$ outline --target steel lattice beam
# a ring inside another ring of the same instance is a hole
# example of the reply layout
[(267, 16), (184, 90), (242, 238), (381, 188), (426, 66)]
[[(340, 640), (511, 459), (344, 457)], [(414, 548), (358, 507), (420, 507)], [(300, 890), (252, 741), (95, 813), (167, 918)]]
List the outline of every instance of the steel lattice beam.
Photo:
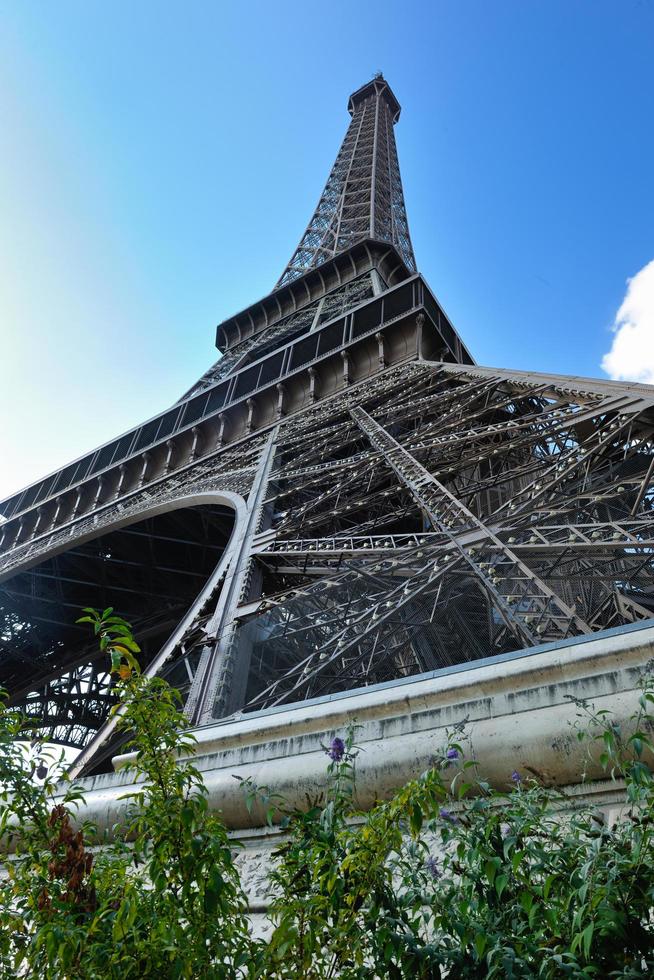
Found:
[(350, 97), (351, 122), (319, 203), (276, 289), (218, 327), (220, 357), (173, 407), (0, 503), (0, 676), (46, 737), (85, 749), (76, 768), (107, 764), (115, 735), (105, 719), (112, 700), (112, 680), (73, 622), (77, 607), (100, 601), (131, 617), (143, 642), (143, 666), (180, 687), (193, 722), (369, 685), (651, 617), (654, 607), (654, 390), (648, 386), (477, 366), (421, 275), (416, 273), (393, 134), (400, 107), (384, 78), (376, 77)]

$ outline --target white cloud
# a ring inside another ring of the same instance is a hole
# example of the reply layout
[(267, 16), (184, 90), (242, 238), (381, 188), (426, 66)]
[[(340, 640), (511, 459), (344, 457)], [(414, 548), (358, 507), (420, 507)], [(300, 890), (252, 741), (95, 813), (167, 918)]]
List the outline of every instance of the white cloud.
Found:
[(628, 380), (654, 384), (654, 260), (652, 260), (631, 278), (627, 280), (627, 291), (615, 318), (612, 328), (614, 335), (611, 348), (602, 360), (602, 369), (614, 380)]

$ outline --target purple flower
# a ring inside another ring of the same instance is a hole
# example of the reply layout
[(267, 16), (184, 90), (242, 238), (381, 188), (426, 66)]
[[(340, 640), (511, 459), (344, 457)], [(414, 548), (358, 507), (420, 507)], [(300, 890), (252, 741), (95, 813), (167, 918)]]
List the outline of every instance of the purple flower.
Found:
[(439, 868), (438, 863), (434, 857), (430, 855), (425, 862), (425, 868), (429, 875), (435, 880), (439, 879), (441, 876), (441, 872)]
[(510, 835), (511, 829), (510, 825), (506, 823), (502, 823), (500, 826), (500, 833), (503, 840)]
[(521, 779), (520, 773), (516, 770), (514, 770), (511, 775), (511, 779), (516, 785), (520, 784), (522, 780)]
[(334, 737), (331, 742), (329, 748), (325, 750), (333, 762), (340, 762), (342, 759), (345, 752), (345, 742), (339, 737)]
[(442, 808), (439, 812), (440, 817), (447, 822), (454, 824), (457, 823), (457, 819), (448, 809)]
[(458, 750), (454, 748), (448, 748), (446, 755), (447, 760), (454, 760), (458, 759), (459, 755)]

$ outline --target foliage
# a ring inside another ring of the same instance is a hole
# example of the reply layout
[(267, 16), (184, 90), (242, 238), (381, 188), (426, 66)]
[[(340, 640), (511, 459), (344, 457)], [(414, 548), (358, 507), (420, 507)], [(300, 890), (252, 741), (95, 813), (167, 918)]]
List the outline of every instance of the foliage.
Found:
[(127, 624), (108, 610), (101, 614), (88, 609), (85, 616), (111, 660), (119, 701), (118, 726), (130, 735), (134, 784), (127, 822), (105, 841), (93, 827), (74, 823), (81, 790), (73, 783), (57, 789), (48, 771), (42, 784), (34, 779), (44, 750), (37, 743), (27, 753), (19, 743), (30, 721), (6, 706), (0, 714), (0, 828), (10, 875), (0, 886), (0, 965), (4, 976), (40, 976), (62, 980), (121, 977), (346, 980), (369, 978), (630, 978), (654, 974), (654, 782), (650, 771), (653, 689), (649, 676), (643, 679), (639, 709), (628, 730), (622, 732), (609, 715), (578, 701), (582, 721), (576, 734), (611, 777), (626, 786), (624, 814), (613, 826), (588, 806), (571, 810), (571, 799), (545, 786), (536, 776), (514, 771), (509, 793), (494, 792), (464, 755), (464, 732), (455, 730), (427, 772), (363, 815), (356, 807), (356, 728), (326, 745), (328, 781), (325, 794), (294, 810), (262, 788), (245, 786), (249, 803), (263, 797), (270, 821), (280, 821), (284, 830), (271, 877), (271, 935), (266, 941), (249, 936), (245, 902), (234, 863), (234, 848), (218, 815), (209, 812), (201, 775), (188, 759), (194, 744), (175, 692), (164, 681), (141, 676), (134, 655), (138, 650)]
[(498, 795), (482, 780), (471, 777), (475, 763), (464, 761), (461, 745), (451, 740), (431, 770), (373, 809), (361, 823), (351, 821), (355, 756), (350, 738), (342, 761), (330, 763), (333, 779), (328, 804), (286, 815), (290, 838), (279, 850), (280, 863), (273, 877), (278, 890), (272, 908), (276, 928), (266, 953), (267, 976), (317, 978), (471, 978), (648, 977), (654, 974), (654, 852), (653, 848), (654, 784), (643, 754), (650, 751), (652, 685), (645, 679), (638, 712), (628, 738), (602, 713), (579, 701), (587, 722), (577, 735), (591, 747), (600, 742), (602, 764), (625, 783), (627, 804), (622, 819), (611, 827), (588, 806), (569, 814), (571, 800), (514, 770), (512, 792)]
[(33, 779), (33, 763), (18, 744), (26, 723), (17, 711), (5, 708), (0, 715), (0, 829), (5, 853), (13, 845), (17, 854), (6, 862), (10, 875), (0, 891), (0, 960), (5, 976), (39, 976), (46, 978), (148, 978), (232, 977), (248, 956), (246, 908), (234, 864), (232, 847), (220, 818), (208, 810), (205, 786), (197, 769), (181, 756), (192, 750), (193, 738), (180, 711), (177, 693), (162, 680), (143, 678), (133, 655), (139, 651), (128, 625), (109, 608), (101, 614), (89, 609), (80, 621), (90, 623), (117, 676), (118, 728), (131, 734), (126, 749), (135, 754), (128, 763), (135, 780), (126, 823), (109, 842), (88, 824), (74, 831), (70, 823), (82, 795), (73, 783), (53, 805), (56, 786), (49, 774), (40, 786)]

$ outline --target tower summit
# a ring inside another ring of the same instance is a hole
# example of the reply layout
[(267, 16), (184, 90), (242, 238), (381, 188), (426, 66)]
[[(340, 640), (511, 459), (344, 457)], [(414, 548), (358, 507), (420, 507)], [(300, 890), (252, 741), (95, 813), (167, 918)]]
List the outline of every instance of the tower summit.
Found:
[(393, 128), (400, 116), (400, 104), (381, 74), (349, 96), (348, 107), (352, 119), (315, 211), (289, 263), (277, 284), (277, 288), (288, 283), (355, 244), (366, 239), (388, 242), (396, 247), (408, 270), (415, 273), (416, 267), (409, 232)]
[(611, 627), (632, 627), (653, 616), (654, 493), (653, 476), (654, 391), (652, 387), (478, 366), (414, 264), (393, 133), (401, 106), (380, 75), (350, 96), (348, 130), (311, 221), (273, 292), (221, 323), (215, 337), (221, 356), (175, 405), (0, 503), (0, 683), (36, 720), (46, 738), (82, 749), (74, 771), (100, 771), (116, 750), (113, 722), (107, 720), (114, 693), (105, 662), (75, 621), (82, 606), (111, 606), (134, 623), (146, 672), (165, 676), (182, 692), (188, 717), (198, 726), (241, 713), (261, 720), (276, 707), (321, 698), (348, 700), (354, 690), (420, 676), (436, 679), (486, 663), (522, 657), (544, 642), (560, 647)]

